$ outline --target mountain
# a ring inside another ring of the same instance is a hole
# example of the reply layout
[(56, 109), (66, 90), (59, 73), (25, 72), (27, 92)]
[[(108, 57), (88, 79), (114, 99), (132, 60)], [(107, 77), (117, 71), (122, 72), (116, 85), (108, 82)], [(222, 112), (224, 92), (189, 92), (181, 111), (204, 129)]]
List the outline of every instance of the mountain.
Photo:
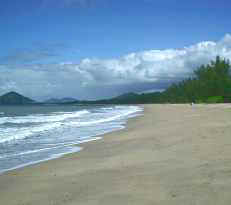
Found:
[(133, 104), (144, 103), (145, 99), (143, 102), (144, 95), (142, 93), (142, 95), (130, 92), (129, 92), (110, 99), (106, 99), (91, 101), (80, 101), (77, 103), (84, 104)]
[(30, 104), (35, 103), (35, 101), (31, 99), (19, 94), (15, 92), (9, 92), (1, 96), (0, 97), (0, 104), (5, 105), (15, 105)]
[(78, 99), (67, 97), (66, 98), (62, 98), (60, 99), (56, 98), (52, 98), (45, 101), (43, 102), (46, 103), (56, 104), (63, 103), (70, 103), (78, 101), (76, 100)]

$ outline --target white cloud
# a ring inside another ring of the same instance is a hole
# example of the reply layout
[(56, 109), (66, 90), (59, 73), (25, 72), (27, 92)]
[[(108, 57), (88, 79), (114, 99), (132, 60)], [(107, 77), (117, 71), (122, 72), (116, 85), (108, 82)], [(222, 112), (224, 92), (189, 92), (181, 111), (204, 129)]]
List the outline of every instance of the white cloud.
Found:
[(202, 64), (207, 64), (218, 55), (231, 60), (231, 35), (227, 34), (224, 38), (217, 42), (206, 41), (187, 47), (180, 49), (152, 50), (129, 54), (120, 58), (108, 59), (87, 58), (82, 60), (79, 64), (71, 63), (73, 62), (43, 65), (17, 66), (4, 65), (0, 66), (0, 94), (11, 90), (15, 90), (29, 96), (42, 98), (50, 96), (55, 97), (72, 96), (81, 98), (89, 98), (110, 97), (119, 94), (123, 92), (156, 89), (162, 89), (172, 82), (188, 76), (192, 74), (193, 70)]

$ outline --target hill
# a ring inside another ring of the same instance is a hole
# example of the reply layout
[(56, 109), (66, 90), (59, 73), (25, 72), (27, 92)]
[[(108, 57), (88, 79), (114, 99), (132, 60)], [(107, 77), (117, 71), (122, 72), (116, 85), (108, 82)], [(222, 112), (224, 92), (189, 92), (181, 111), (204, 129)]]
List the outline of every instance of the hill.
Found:
[(9, 92), (1, 96), (0, 97), (0, 104), (3, 105), (17, 105), (30, 104), (35, 103), (35, 101), (29, 98), (19, 94), (15, 92)]

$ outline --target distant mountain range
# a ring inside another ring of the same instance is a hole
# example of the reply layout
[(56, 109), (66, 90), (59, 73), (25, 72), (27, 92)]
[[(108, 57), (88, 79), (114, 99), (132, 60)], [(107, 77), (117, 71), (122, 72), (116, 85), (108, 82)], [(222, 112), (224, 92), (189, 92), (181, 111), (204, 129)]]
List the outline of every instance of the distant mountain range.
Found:
[(126, 93), (110, 99), (106, 99), (91, 101), (80, 101), (77, 103), (84, 104), (138, 104), (155, 103), (160, 103), (159, 98), (160, 100), (161, 93), (159, 92), (147, 93), (139, 94), (131, 92), (130, 93)]
[(134, 93), (128, 93), (120, 95), (120, 96), (109, 99), (105, 99), (92, 101), (80, 101), (74, 98), (59, 98), (61, 99), (56, 98), (52, 98), (47, 100), (43, 102), (37, 102), (29, 98), (15, 92), (10, 92), (0, 96), (0, 105), (18, 105), (37, 104), (85, 104), (125, 104), (142, 103), (144, 97), (145, 96)]

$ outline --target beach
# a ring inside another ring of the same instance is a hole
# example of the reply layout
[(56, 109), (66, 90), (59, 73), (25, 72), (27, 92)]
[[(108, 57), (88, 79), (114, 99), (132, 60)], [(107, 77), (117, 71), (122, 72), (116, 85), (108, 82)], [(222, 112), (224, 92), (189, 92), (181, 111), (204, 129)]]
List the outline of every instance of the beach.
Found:
[(161, 204), (166, 205), (202, 205), (206, 204), (213, 205), (227, 205), (231, 203), (231, 125), (231, 104), (201, 105), (172, 105), (144, 105), (144, 112), (142, 116), (129, 119), (125, 129), (102, 135), (103, 139), (82, 144), (82, 151), (76, 153), (68, 154), (61, 158), (44, 162), (8, 172), (0, 175), (0, 205), (6, 205), (98, 205), (116, 205), (120, 204), (145, 205)]

